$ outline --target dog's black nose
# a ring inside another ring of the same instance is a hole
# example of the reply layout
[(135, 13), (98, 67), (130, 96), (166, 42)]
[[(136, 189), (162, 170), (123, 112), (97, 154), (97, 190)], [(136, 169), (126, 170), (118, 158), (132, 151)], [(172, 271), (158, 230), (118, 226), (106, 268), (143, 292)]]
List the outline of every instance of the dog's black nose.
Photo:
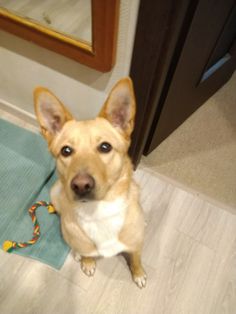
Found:
[(80, 173), (82, 174), (78, 174), (72, 179), (71, 184), (71, 188), (75, 193), (76, 195), (81, 197), (86, 196), (94, 189), (95, 185), (95, 181), (93, 177), (88, 174), (84, 173)]

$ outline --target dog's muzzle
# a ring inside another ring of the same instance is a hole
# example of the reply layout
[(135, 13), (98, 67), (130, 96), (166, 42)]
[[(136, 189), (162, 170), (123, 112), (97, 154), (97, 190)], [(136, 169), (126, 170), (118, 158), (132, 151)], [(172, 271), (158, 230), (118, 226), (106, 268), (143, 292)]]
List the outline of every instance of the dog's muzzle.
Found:
[(84, 198), (89, 197), (91, 196), (93, 191), (95, 187), (95, 182), (94, 178), (90, 175), (86, 173), (79, 173), (72, 179), (71, 184), (71, 188), (74, 193), (80, 198)]

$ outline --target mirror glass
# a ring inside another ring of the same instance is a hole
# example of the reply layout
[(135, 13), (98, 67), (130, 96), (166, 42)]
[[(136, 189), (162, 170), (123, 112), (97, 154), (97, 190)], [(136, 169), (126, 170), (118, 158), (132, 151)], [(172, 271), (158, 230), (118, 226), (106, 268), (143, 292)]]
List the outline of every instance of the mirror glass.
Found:
[(91, 0), (18, 0), (0, 0), (0, 7), (18, 16), (41, 25), (57, 32), (68, 36), (75, 39), (92, 45), (92, 19)]

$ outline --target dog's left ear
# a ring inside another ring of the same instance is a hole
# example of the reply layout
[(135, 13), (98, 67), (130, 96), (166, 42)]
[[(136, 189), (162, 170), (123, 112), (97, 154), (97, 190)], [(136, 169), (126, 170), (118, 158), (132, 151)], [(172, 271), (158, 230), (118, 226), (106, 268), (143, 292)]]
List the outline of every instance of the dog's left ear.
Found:
[(132, 82), (130, 78), (127, 77), (122, 79), (114, 86), (109, 95), (105, 103), (100, 112), (99, 116), (104, 118), (108, 120), (113, 126), (119, 128), (124, 132), (125, 136), (130, 137), (134, 127), (134, 123), (136, 107), (133, 86)]

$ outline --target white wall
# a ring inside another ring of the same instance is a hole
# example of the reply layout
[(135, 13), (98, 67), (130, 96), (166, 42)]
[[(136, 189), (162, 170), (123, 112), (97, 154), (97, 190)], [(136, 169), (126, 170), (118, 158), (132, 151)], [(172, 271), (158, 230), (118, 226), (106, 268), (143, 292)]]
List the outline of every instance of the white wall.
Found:
[(80, 119), (87, 119), (95, 116), (103, 103), (110, 89), (117, 80), (124, 76), (128, 75), (132, 53), (133, 42), (135, 31), (139, 0), (121, 0), (119, 30), (118, 35), (117, 60), (115, 66), (111, 72), (107, 73), (101, 73), (72, 60), (5, 32), (0, 30), (0, 107), (12, 111), (25, 114), (27, 116), (34, 117), (32, 94), (33, 89), (37, 86), (44, 86), (52, 90), (69, 108), (74, 115)]

